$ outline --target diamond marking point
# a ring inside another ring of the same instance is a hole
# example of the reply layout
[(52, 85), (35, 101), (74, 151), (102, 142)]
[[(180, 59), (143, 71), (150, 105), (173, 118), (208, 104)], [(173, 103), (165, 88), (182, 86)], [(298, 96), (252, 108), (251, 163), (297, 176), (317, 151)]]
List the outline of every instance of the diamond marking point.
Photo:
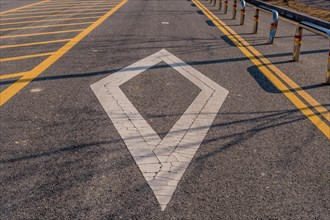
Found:
[[(229, 92), (225, 89), (201, 73), (164, 49), (139, 61), (91, 85), (93, 91), (127, 146), (135, 161), (156, 197), (161, 207), (161, 210), (164, 211), (172, 196), (180, 180), (207, 133)], [(141, 115), (121, 90), (119, 86), (141, 73), (163, 61), (169, 65), (201, 89), (200, 93), (164, 138), (162, 140)]]

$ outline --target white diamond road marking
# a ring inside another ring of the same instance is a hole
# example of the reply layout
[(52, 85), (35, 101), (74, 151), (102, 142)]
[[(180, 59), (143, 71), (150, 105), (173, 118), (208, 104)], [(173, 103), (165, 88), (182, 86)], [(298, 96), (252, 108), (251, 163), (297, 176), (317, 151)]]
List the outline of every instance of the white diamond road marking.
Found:
[[(164, 49), (137, 62), (91, 85), (92, 89), (117, 130), (121, 136), (150, 187), (153, 191), (161, 207), (161, 210), (164, 211), (172, 196), (180, 180), (199, 147), (207, 133), (229, 92), (225, 89), (190, 66)], [(163, 61), (169, 65), (201, 89), (200, 93), (172, 128), (162, 140), (137, 110), (121, 90), (119, 86), (141, 73)]]

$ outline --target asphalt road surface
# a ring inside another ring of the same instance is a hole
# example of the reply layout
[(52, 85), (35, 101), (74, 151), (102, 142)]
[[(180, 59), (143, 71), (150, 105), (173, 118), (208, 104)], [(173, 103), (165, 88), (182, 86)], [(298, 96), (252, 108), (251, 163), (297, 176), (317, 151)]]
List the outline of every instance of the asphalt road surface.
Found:
[(258, 34), (252, 34), (254, 7), (247, 5), (245, 25), (239, 25), (239, 10), (236, 21), (232, 19), (232, 0), (226, 15), (207, 1), (167, 0), (96, 0), (1, 1), (0, 26), (0, 66), (0, 151), (0, 219), (245, 219), (330, 219), (329, 155), (330, 87), (324, 83), (329, 43), (325, 37), (304, 30), (300, 62), (291, 62), (295, 24), (284, 20), (279, 20), (277, 36), (273, 45), (267, 44), (271, 15), (260, 11)]

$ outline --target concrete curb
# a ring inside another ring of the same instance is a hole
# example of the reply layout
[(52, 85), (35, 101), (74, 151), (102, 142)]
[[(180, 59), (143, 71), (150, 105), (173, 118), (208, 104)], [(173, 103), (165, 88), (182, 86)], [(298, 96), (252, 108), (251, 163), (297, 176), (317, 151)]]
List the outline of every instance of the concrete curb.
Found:
[(330, 23), (320, 19), (304, 14), (285, 8), (273, 5), (263, 2), (256, 0), (246, 0), (246, 2), (259, 7), (260, 6), (268, 7), (269, 8), (278, 11), (279, 15), (285, 18), (298, 22), (306, 21), (321, 26), (325, 28), (330, 29)]

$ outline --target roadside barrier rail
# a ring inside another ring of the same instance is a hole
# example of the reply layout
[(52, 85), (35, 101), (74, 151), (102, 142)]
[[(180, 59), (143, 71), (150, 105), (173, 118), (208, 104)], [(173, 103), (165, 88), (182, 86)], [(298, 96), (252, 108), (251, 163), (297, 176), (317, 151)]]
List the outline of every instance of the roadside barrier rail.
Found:
[(303, 29), (305, 29), (317, 34), (327, 37), (329, 41), (329, 42), (328, 63), (327, 68), (325, 83), (330, 84), (330, 30), (314, 24), (309, 22), (301, 22), (297, 24), (294, 40), (294, 47), (292, 57), (293, 57), (293, 61), (299, 61), (301, 45), (302, 45), (302, 35)]
[[(240, 0), (241, 11), (240, 16), (240, 25), (244, 25), (245, 17), (246, 1), (250, 3), (255, 6), (254, 18), (253, 25), (253, 34), (256, 34), (258, 32), (259, 20), (259, 12), (261, 11), (268, 12), (272, 13), (272, 21), (270, 26), (270, 30), (268, 40), (268, 44), (273, 44), (276, 34), (278, 27), (279, 14), (278, 9), (282, 14), (289, 13), (294, 13), (292, 12), (286, 12), (285, 9), (278, 8), (272, 9), (275, 6), (269, 6), (265, 3), (254, 0)], [(292, 56), (294, 61), (299, 61), (300, 52), (302, 41), (302, 34), (304, 28), (310, 31), (321, 35), (327, 37), (329, 41), (329, 45), (328, 62), (326, 76), (326, 83), (330, 85), (330, 29), (323, 27), (307, 21), (298, 20), (293, 20), (294, 23), (298, 23), (296, 30), (294, 41), (294, 46)], [(228, 0), (218, 0), (219, 4), (219, 10), (223, 9), (222, 8), (222, 3), (224, 3), (224, 14), (227, 14), (228, 10)], [(325, 27), (329, 27), (328, 23), (316, 19), (311, 17), (304, 17), (299, 15), (294, 14), (293, 16), (298, 17), (300, 19), (305, 18), (310, 20), (313, 19), (322, 25), (328, 25)], [(237, 0), (233, 0), (233, 11), (232, 18), (235, 19), (237, 12)], [(209, 3), (216, 7), (217, 0), (209, 0)], [(286, 17), (286, 15), (283, 16)]]
[[(257, 33), (258, 29), (259, 17), (259, 11), (261, 10), (267, 12), (271, 12), (272, 14), (272, 22), (270, 26), (270, 29), (268, 41), (269, 44), (273, 44), (276, 35), (278, 24), (279, 15), (277, 11), (273, 9), (263, 6), (256, 6), (254, 18), (253, 33)], [(246, 4), (245, 0), (240, 0), (241, 11), (240, 14), (240, 25), (244, 25), (245, 16), (245, 12)], [(236, 19), (237, 11), (237, 1), (239, 0), (233, 0), (233, 10), (232, 19)], [(227, 14), (228, 10), (228, 0), (224, 0), (224, 14)], [(217, 0), (211, 0), (208, 2), (214, 6), (216, 6), (216, 4)], [(219, 10), (221, 10), (222, 6), (222, 0), (219, 0)]]
[[(268, 42), (269, 44), (273, 44), (276, 34), (278, 26), (278, 24), (279, 16), (277, 11), (263, 6), (259, 6), (261, 7), (256, 7), (255, 14), (256, 17), (257, 15), (257, 19), (260, 19), (259, 18), (259, 10), (265, 11), (267, 12), (271, 12), (272, 14), (272, 22), (270, 26), (270, 29)], [(257, 28), (253, 30), (253, 32), (257, 33), (258, 28), (258, 24), (254, 24), (255, 25), (253, 26)], [(260, 21), (258, 20), (256, 22), (256, 18), (254, 21), (257, 23)]]

